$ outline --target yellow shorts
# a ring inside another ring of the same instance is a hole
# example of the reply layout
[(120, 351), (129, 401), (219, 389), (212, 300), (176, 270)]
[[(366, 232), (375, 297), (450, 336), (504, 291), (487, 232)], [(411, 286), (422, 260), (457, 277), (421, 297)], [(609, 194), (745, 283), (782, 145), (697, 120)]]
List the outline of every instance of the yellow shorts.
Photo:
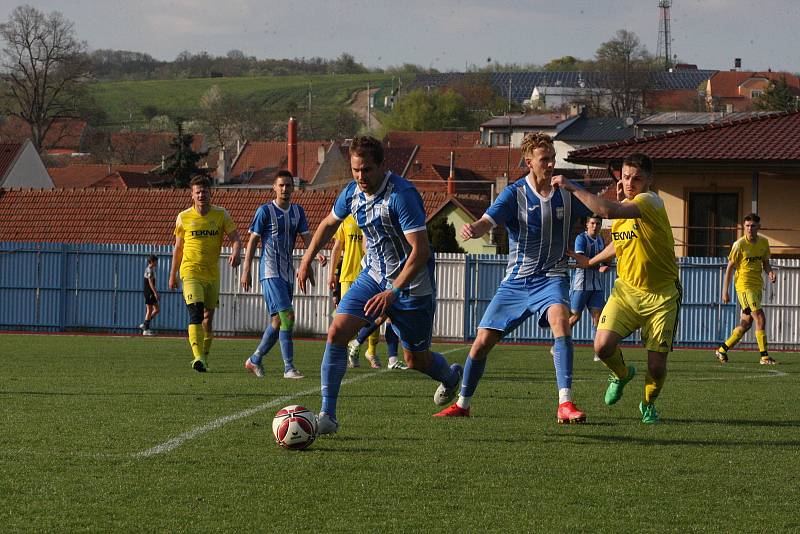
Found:
[(219, 280), (214, 281), (210, 281), (188, 278), (182, 280), (182, 287), (184, 300), (187, 305), (192, 304), (203, 303), (205, 309), (217, 309), (219, 302), (219, 290), (220, 284)]
[(678, 318), (682, 295), (682, 289), (679, 282), (658, 292), (647, 292), (632, 287), (620, 279), (617, 279), (611, 294), (602, 312), (597, 330), (611, 330), (624, 338), (641, 327), (641, 336), (643, 344), (648, 351), (667, 353), (672, 351), (673, 342), (678, 323)]
[(736, 292), (738, 301), (744, 314), (748, 315), (762, 308), (762, 291), (760, 288), (756, 290), (750, 290), (738, 291)]

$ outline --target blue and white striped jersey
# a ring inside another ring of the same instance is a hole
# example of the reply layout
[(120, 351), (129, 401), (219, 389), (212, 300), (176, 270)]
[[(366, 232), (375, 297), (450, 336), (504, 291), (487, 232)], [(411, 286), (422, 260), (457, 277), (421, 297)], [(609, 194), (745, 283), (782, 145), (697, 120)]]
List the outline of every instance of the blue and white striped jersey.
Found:
[[(363, 262), (370, 276), (379, 284), (390, 283), (397, 277), (404, 267), (412, 249), (405, 236), (412, 233), (426, 230), (426, 218), (422, 199), (413, 184), (397, 175), (387, 172), (381, 185), (376, 194), (371, 196), (362, 191), (354, 181), (350, 182), (339, 195), (333, 207), (332, 214), (339, 222), (351, 213), (365, 235), (367, 252)], [(402, 289), (409, 289), (411, 296), (424, 296), (434, 292), (434, 281), (432, 275), (432, 261), (428, 268), (421, 269), (411, 283)]]
[(264, 280), (270, 278), (280, 278), (292, 285), (294, 281), (294, 266), (292, 258), (292, 252), (298, 234), (305, 234), (309, 232), (307, 221), (303, 208), (296, 204), (291, 204), (287, 210), (282, 209), (273, 201), (259, 207), (249, 228), (250, 232), (260, 236), (261, 244), (261, 255), (259, 271), (259, 280)]
[(525, 278), (532, 275), (567, 276), (567, 252), (570, 230), (577, 219), (591, 215), (590, 210), (568, 192), (558, 188), (553, 190), (548, 197), (541, 197), (528, 183), (528, 175), (505, 188), (484, 215), (490, 219), (494, 225), (504, 225), (507, 229), (509, 241), (509, 256), (505, 280)]
[[(602, 275), (596, 266), (595, 268), (585, 269), (576, 268), (572, 282), (572, 290), (603, 290)], [(575, 243), (575, 252), (591, 258), (599, 253), (606, 247), (602, 237), (599, 233), (596, 238), (591, 238), (586, 231), (576, 236)]]

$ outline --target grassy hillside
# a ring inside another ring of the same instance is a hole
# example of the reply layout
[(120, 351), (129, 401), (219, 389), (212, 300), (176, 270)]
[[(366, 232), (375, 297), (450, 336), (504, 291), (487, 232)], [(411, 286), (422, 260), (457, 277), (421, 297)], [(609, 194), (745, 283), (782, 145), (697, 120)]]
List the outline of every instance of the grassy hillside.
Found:
[(330, 106), (345, 103), (353, 92), (366, 88), (368, 82), (373, 86), (389, 87), (393, 76), (386, 74), (367, 74), (361, 75), (271, 76), (233, 78), (215, 78), (97, 83), (90, 88), (99, 106), (106, 111), (110, 124), (130, 121), (145, 122), (143, 107), (154, 106), (162, 114), (191, 118), (197, 114), (200, 97), (212, 86), (218, 85), (223, 93), (256, 100), (274, 108), (284, 108), (292, 101), (302, 109), (307, 105), (309, 86), (312, 94), (312, 106)]

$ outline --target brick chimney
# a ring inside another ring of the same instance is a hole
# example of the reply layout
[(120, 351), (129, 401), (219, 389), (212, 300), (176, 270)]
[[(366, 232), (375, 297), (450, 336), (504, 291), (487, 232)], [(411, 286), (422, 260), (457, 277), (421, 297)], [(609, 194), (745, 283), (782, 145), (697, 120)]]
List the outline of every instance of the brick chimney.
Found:
[(450, 151), (450, 166), (448, 179), (447, 184), (447, 191), (448, 195), (454, 195), (456, 190), (455, 186), (454, 165), (454, 157), (455, 159), (454, 151)]
[(296, 122), (295, 118), (290, 117), (288, 123), (288, 132), (287, 136), (288, 162), (287, 166), (293, 177), (298, 177), (297, 166), (297, 137)]

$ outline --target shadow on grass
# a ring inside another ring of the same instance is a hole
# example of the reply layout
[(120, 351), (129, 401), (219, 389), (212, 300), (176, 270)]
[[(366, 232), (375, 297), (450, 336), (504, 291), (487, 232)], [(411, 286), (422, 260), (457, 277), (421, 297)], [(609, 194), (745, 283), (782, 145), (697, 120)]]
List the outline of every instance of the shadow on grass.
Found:
[(573, 434), (566, 436), (559, 434), (547, 433), (543, 435), (557, 441), (571, 441), (577, 443), (584, 443), (588, 441), (593, 441), (609, 443), (620, 443), (644, 445), (709, 446), (742, 447), (762, 447), (766, 445), (771, 446), (794, 447), (800, 446), (800, 440), (785, 440), (777, 441), (708, 439), (704, 440), (694, 439), (667, 439), (640, 437), (625, 435), (577, 435)]

